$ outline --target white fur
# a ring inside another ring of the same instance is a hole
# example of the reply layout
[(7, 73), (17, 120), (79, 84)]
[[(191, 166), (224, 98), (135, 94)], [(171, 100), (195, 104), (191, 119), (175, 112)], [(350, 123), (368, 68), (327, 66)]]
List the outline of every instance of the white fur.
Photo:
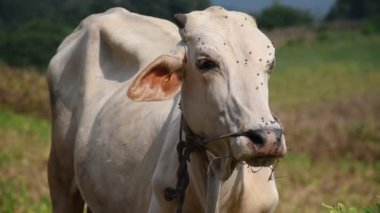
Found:
[[(260, 128), (261, 116), (268, 120), (273, 120), (268, 103), (268, 67), (267, 60), (274, 61), (274, 49), (268, 38), (257, 29), (255, 21), (246, 14), (227, 11), (218, 7), (213, 7), (203, 11), (193, 12), (187, 15), (186, 31), (183, 35), (186, 46), (176, 52), (186, 58), (185, 73), (181, 92), (169, 100), (145, 102), (136, 102), (129, 100), (126, 94), (134, 76), (161, 54), (168, 54), (181, 40), (177, 27), (168, 21), (140, 15), (118, 8), (86, 18), (73, 34), (67, 37), (50, 63), (48, 74), (49, 86), (52, 97), (53, 125), (52, 147), (49, 162), (49, 182), (54, 212), (82, 212), (84, 199), (93, 212), (175, 212), (176, 201), (164, 201), (163, 192), (166, 187), (175, 187), (177, 163), (176, 145), (178, 141), (180, 111), (178, 107), (181, 96), (184, 116), (194, 132), (205, 137), (211, 137), (245, 128)], [(243, 160), (252, 153), (246, 150), (247, 145), (243, 138), (225, 140), (209, 149), (218, 156), (230, 155), (214, 164), (212, 171), (223, 181), (218, 195), (213, 198), (207, 197), (207, 176), (209, 164), (204, 152), (193, 152), (189, 166), (190, 184), (186, 194), (184, 212), (206, 212), (206, 199), (217, 200), (217, 212), (272, 212), (277, 205), (278, 197), (274, 179), (268, 180), (272, 170), (266, 167), (255, 173), (245, 166), (239, 166), (233, 170), (227, 168), (232, 159)], [(193, 64), (200, 54), (206, 54), (219, 60), (221, 69), (218, 73), (200, 73)], [(211, 191), (219, 192), (217, 188), (211, 187)]]

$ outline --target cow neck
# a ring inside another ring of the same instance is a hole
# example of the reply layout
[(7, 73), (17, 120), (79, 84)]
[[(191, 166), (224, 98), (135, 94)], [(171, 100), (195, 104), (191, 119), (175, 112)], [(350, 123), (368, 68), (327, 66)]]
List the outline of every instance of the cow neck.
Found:
[[(197, 134), (194, 133), (188, 125), (182, 113), (181, 113), (179, 133), (179, 141), (177, 145), (177, 149), (178, 159), (179, 165), (177, 171), (177, 181), (175, 189), (169, 187), (164, 190), (164, 196), (167, 201), (172, 201), (170, 200), (176, 199), (177, 203), (177, 208), (176, 212), (181, 213), (185, 197), (185, 192), (189, 184), (189, 177), (187, 165), (187, 161), (190, 161), (190, 154), (195, 151), (209, 152), (206, 146), (209, 143), (223, 139), (231, 137), (237, 137), (243, 135), (242, 133), (234, 133), (226, 134), (213, 138), (208, 138), (206, 139)], [(209, 168), (207, 172), (209, 172)]]
[[(177, 179), (176, 188), (167, 187), (164, 191), (164, 196), (165, 200), (170, 201), (176, 198), (177, 204), (177, 208), (176, 212), (181, 213), (185, 197), (185, 192), (189, 184), (189, 177), (187, 165), (187, 161), (190, 161), (190, 154), (195, 151), (199, 151), (209, 153), (208, 149), (206, 146), (207, 144), (218, 141), (222, 139), (241, 136), (246, 134), (243, 132), (238, 132), (225, 134), (215, 137), (209, 138), (205, 138), (197, 134), (192, 131), (182, 113), (181, 113), (179, 133), (179, 141), (177, 145), (177, 149), (178, 159), (179, 165), (177, 171)], [(180, 110), (182, 111), (181, 103), (180, 101), (179, 106)], [(207, 173), (209, 173), (209, 169), (207, 169)], [(217, 158), (216, 155), (212, 157)]]

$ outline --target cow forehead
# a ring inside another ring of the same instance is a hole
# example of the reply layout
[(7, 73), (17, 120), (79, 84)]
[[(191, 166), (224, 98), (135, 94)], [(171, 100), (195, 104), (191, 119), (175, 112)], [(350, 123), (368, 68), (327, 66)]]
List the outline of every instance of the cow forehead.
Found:
[(202, 11), (196, 11), (186, 14), (186, 23), (185, 28), (182, 32), (182, 37), (197, 48), (205, 50), (210, 49), (214, 50), (222, 54), (226, 54), (230, 57), (232, 53), (235, 57), (245, 57), (243, 56), (239, 56), (243, 51), (245, 55), (255, 53), (255, 56), (264, 61), (273, 61), (274, 57), (274, 48), (271, 41), (257, 28), (256, 22), (252, 16), (244, 13), (233, 11), (228, 11), (221, 7), (216, 7), (214, 6)]
[(226, 27), (228, 23), (233, 23), (237, 22), (238, 23), (242, 23), (251, 24), (252, 26), (257, 28), (257, 27), (256, 23), (252, 16), (249, 15), (241, 12), (231, 11), (225, 10), (224, 8), (220, 7), (213, 6), (206, 9), (202, 11), (194, 11), (190, 13), (187, 14), (188, 19), (187, 26), (190, 24), (198, 25), (201, 23), (208, 24), (209, 26), (213, 26), (217, 27), (213, 24), (218, 24), (218, 26), (225, 27)]

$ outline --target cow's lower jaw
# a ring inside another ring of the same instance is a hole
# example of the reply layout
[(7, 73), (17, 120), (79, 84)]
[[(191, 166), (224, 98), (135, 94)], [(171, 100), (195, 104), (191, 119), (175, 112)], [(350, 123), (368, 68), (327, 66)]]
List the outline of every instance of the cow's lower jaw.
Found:
[(237, 161), (231, 156), (220, 157), (216, 157), (212, 154), (210, 152), (206, 152), (208, 160), (209, 160), (208, 173), (213, 173), (219, 180), (224, 181), (228, 179), (231, 175), (237, 164)]
[(248, 165), (257, 167), (262, 166), (269, 166), (273, 164), (277, 158), (283, 157), (286, 153), (286, 149), (285, 140), (284, 136), (281, 137), (281, 141), (279, 143), (267, 144), (264, 145), (260, 144), (256, 144), (252, 142), (249, 138), (242, 136), (241, 137), (233, 138), (231, 142), (231, 148), (232, 156), (238, 161), (245, 161)]

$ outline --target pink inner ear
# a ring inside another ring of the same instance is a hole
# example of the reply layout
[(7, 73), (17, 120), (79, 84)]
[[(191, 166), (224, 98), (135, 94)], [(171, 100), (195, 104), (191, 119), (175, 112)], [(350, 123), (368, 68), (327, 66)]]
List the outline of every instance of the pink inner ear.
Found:
[(178, 90), (181, 85), (182, 81), (182, 79), (180, 75), (179, 76), (179, 71), (176, 71), (176, 72), (166, 75), (161, 83), (161, 88), (167, 97), (168, 98)]
[(133, 100), (146, 100), (144, 101), (153, 100), (162, 100), (170, 98), (175, 95), (180, 86), (182, 82), (181, 76), (179, 71), (175, 70), (176, 71), (170, 71), (170, 65), (164, 63), (160, 63), (150, 68), (148, 72), (143, 73), (134, 80), (128, 91), (128, 97)]

